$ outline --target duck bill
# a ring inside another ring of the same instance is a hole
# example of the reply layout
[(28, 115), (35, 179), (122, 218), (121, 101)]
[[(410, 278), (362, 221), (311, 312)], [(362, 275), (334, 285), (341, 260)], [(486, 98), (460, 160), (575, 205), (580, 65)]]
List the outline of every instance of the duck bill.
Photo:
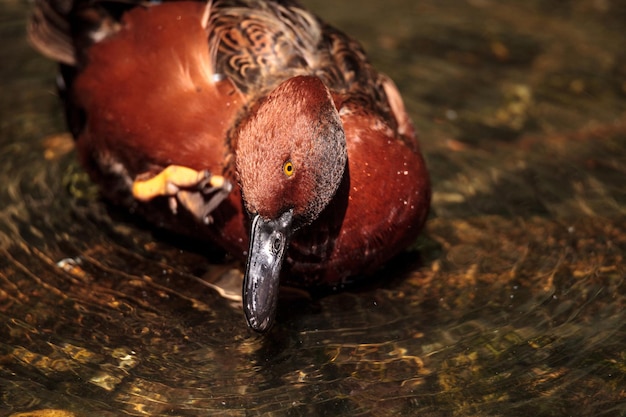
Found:
[(249, 325), (254, 331), (265, 332), (271, 327), (276, 313), (281, 269), (291, 235), (293, 212), (287, 211), (277, 219), (267, 220), (258, 215), (254, 216), (252, 220), (249, 251), (243, 287), (243, 308)]

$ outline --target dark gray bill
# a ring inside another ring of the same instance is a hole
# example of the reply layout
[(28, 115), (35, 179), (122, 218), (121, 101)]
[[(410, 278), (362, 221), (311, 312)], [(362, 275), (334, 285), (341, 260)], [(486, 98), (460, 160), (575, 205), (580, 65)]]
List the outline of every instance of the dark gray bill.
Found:
[(249, 325), (254, 331), (265, 332), (271, 327), (276, 312), (281, 268), (290, 239), (293, 214), (291, 210), (273, 220), (267, 220), (258, 215), (254, 216), (252, 220), (249, 251), (243, 287), (243, 308)]

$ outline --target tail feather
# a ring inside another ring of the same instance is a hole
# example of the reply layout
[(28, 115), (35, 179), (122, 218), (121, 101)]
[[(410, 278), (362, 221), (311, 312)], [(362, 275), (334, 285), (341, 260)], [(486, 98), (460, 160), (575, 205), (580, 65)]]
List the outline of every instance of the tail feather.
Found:
[(138, 6), (148, 6), (159, 2), (154, 0), (36, 0), (27, 28), (28, 38), (31, 44), (42, 54), (54, 60), (70, 66), (79, 65), (81, 60), (78, 51), (84, 50), (88, 45), (99, 41), (116, 32), (119, 28), (119, 21), (126, 10)]
[(73, 44), (70, 25), (68, 20), (73, 4), (73, 0), (37, 0), (28, 24), (27, 31), (29, 41), (40, 53), (52, 59), (68, 65), (75, 65), (76, 62), (75, 51)]

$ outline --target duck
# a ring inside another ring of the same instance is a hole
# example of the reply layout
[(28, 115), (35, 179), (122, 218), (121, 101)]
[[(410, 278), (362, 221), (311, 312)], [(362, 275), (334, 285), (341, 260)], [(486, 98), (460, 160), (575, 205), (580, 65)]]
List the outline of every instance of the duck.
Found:
[(394, 81), (374, 69), (361, 45), (293, 0), (146, 1), (142, 0), (36, 0), (28, 24), (28, 38), (36, 50), (59, 63), (58, 90), (63, 102), (68, 128), (75, 140), (78, 159), (105, 198), (143, 216), (155, 224), (184, 235), (199, 236), (246, 262), (241, 297), (248, 326), (261, 334), (271, 328), (275, 320), (280, 285), (285, 284), (306, 288), (339, 288), (372, 274), (416, 239), (428, 215), (431, 193), (429, 176), (416, 133)]

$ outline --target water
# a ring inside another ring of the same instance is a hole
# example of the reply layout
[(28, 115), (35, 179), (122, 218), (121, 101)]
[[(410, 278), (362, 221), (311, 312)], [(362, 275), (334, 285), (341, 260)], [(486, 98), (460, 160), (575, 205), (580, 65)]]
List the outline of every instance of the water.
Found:
[(626, 6), (610, 1), (574, 0), (555, 3), (481, 0), (358, 2), (307, 1), (314, 10), (362, 41), (377, 66), (397, 81), (421, 135), (434, 186), (433, 211), (423, 238), (361, 288), (314, 298), (297, 291), (283, 291), (277, 326), (265, 337), (247, 330), (240, 307), (200, 281), (238, 275), (241, 265), (218, 252), (148, 227), (140, 220), (102, 202), (76, 162), (54, 91), (55, 66), (30, 50), (23, 37), (28, 2), (6, 0), (0, 6), (0, 179), (0, 416), (36, 415), (40, 416), (355, 415), (487, 416), (626, 416), (626, 281), (626, 55), (623, 50)]

